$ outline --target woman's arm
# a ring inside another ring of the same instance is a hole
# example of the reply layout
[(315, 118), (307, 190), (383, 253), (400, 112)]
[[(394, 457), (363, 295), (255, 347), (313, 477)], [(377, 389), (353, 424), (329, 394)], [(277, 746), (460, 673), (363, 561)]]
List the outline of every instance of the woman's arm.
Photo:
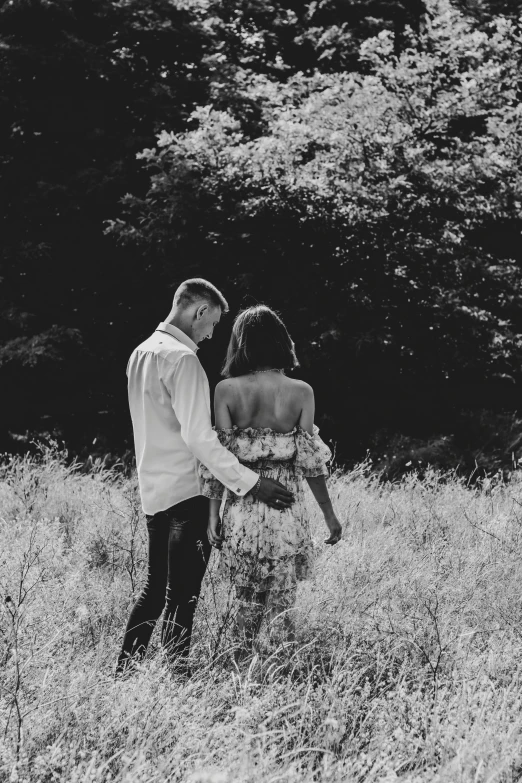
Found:
[(313, 431), (315, 412), (315, 401), (313, 388), (308, 384), (302, 381), (302, 396), (301, 403), (302, 405), (299, 423), (302, 429), (313, 435)]
[(229, 403), (233, 389), (231, 383), (228, 379), (218, 383), (215, 390), (214, 401), (215, 427), (221, 429), (227, 429), (232, 427), (233, 425), (232, 419), (229, 408)]
[(209, 516), (207, 530), (207, 536), (210, 544), (218, 549), (220, 549), (222, 545), (223, 539), (220, 533), (220, 526), (219, 509), (221, 504), (221, 500), (213, 499), (209, 499)]
[[(338, 542), (342, 535), (342, 527), (334, 511), (326, 483), (326, 479), (324, 475), (306, 478), (315, 499), (324, 515), (325, 521), (330, 533), (329, 538), (324, 542), (328, 544), (334, 544)], [(301, 415), (299, 425), (310, 434), (313, 435), (313, 431), (315, 411), (315, 406), (314, 393), (312, 387), (307, 384), (303, 384), (303, 398)]]
[(334, 544), (338, 542), (342, 536), (342, 527), (336, 515), (331, 501), (326, 483), (326, 477), (323, 475), (313, 477), (307, 477), (306, 479), (311, 490), (324, 516), (325, 521), (330, 533), (330, 537), (324, 541), (328, 544)]
[[(214, 402), (215, 424), (216, 428), (222, 428), (226, 429), (232, 427), (232, 421), (228, 406), (228, 394), (230, 390), (230, 384), (225, 381), (221, 381), (216, 387), (214, 397)], [(209, 517), (207, 533), (210, 544), (220, 550), (223, 540), (220, 534), (220, 524), (219, 511), (221, 503), (221, 499), (210, 499), (209, 504)]]

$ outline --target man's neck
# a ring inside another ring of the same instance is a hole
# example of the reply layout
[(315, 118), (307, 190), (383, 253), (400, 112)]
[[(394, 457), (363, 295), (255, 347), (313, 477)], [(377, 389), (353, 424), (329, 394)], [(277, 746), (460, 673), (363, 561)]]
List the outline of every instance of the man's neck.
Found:
[(171, 311), (165, 322), (174, 326), (179, 329), (185, 334), (193, 341), (193, 335), (192, 330), (186, 321), (181, 313)]

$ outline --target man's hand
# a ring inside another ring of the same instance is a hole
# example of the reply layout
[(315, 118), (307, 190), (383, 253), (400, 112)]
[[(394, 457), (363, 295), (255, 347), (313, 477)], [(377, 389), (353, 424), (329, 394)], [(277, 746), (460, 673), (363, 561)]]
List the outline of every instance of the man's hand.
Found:
[(291, 507), (294, 501), (294, 497), (292, 493), (285, 488), (279, 481), (261, 476), (261, 482), (255, 498), (275, 509), (282, 510)]

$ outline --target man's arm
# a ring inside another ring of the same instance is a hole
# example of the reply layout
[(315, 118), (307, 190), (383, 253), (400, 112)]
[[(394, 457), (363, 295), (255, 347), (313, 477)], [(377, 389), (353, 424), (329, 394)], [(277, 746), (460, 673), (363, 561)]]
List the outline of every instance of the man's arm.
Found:
[(215, 476), (225, 486), (236, 494), (243, 497), (257, 482), (257, 474), (240, 464), (236, 457), (221, 445), (215, 432), (212, 428), (208, 402), (207, 382), (203, 369), (195, 355), (186, 354), (179, 359), (168, 379), (168, 385), (171, 396), (172, 405), (181, 426), (181, 436), (191, 451)]
[[(259, 475), (240, 463), (232, 453), (222, 446), (215, 432), (212, 428), (209, 408), (206, 376), (196, 356), (188, 354), (181, 357), (168, 377), (167, 383), (171, 396), (172, 405), (181, 426), (181, 436), (191, 451), (215, 476), (222, 484), (240, 497), (248, 493), (257, 483)], [(266, 492), (258, 494), (259, 499), (281, 508), (290, 504), (293, 495), (280, 486), (277, 490), (273, 489), (265, 501)]]

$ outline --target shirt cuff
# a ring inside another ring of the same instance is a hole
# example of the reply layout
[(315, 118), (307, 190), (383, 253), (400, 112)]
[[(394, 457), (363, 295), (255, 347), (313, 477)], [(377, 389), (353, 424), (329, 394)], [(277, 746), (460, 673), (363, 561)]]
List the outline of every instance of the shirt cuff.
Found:
[(231, 490), (240, 497), (242, 497), (252, 490), (258, 480), (259, 475), (245, 466), (243, 466), (244, 469), (241, 478), (237, 480), (237, 485)]

